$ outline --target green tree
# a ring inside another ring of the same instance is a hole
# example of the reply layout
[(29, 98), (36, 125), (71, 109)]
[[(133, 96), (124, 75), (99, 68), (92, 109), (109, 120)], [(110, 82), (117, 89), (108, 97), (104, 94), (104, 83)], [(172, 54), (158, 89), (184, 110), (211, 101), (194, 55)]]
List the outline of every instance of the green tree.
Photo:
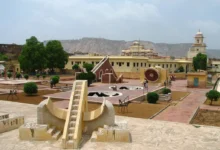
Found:
[(19, 56), (18, 60), (20, 64), (20, 67), (23, 71), (28, 72), (35, 72), (35, 70), (41, 70), (46, 68), (46, 63), (45, 48), (43, 44), (44, 43), (39, 42), (36, 37), (32, 36), (31, 38), (26, 40), (26, 44), (23, 47), (20, 55)]
[(20, 79), (21, 77), (21, 73), (16, 73), (16, 78)]
[(91, 71), (94, 67), (94, 65), (93, 64), (85, 63), (83, 64), (83, 68), (85, 68), (87, 72), (91, 72)]
[(213, 101), (217, 101), (220, 97), (220, 93), (216, 90), (210, 90), (210, 91), (206, 93), (206, 97), (209, 99), (210, 99), (211, 102), (210, 103), (211, 106)]
[(72, 69), (76, 71), (77, 70), (79, 69), (79, 65), (78, 64), (74, 64), (72, 67)]
[(61, 41), (53, 40), (51, 41), (49, 41), (46, 45), (46, 54), (48, 62), (47, 63), (47, 67), (53, 72), (54, 72), (54, 68), (58, 68), (61, 69), (65, 67), (65, 65), (68, 61), (68, 56), (66, 52), (64, 51), (62, 46), (60, 42)]
[(0, 61), (7, 61), (8, 60), (8, 56), (4, 54), (0, 53)]
[(156, 104), (157, 100), (158, 102), (159, 96), (157, 93), (153, 92), (149, 92), (147, 95), (147, 99), (148, 103), (151, 103)]
[(195, 71), (200, 70), (206, 70), (207, 68), (207, 55), (200, 53), (199, 53), (195, 56), (197, 57), (193, 57), (193, 64)]

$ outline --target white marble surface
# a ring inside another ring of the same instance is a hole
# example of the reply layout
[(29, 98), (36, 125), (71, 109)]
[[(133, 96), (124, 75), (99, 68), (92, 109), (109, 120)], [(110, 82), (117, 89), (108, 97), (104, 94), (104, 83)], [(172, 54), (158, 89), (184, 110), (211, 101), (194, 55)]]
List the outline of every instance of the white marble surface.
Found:
[[(89, 136), (84, 136), (82, 150), (125, 150), (123, 149), (130, 150), (220, 150), (220, 128), (216, 127), (202, 126), (198, 128), (191, 125), (179, 123), (152, 120), (133, 118), (116, 116), (116, 122), (127, 122), (128, 128), (130, 130), (132, 137), (132, 143), (94, 143), (87, 140)], [(18, 129), (0, 134), (0, 150), (61, 150), (61, 139), (55, 142), (41, 141), (20, 141), (18, 137)], [(0, 112), (5, 112), (9, 113), (13, 112), (23, 113), (27, 122), (36, 122), (36, 105), (23, 104), (19, 103), (13, 102), (0, 101)]]

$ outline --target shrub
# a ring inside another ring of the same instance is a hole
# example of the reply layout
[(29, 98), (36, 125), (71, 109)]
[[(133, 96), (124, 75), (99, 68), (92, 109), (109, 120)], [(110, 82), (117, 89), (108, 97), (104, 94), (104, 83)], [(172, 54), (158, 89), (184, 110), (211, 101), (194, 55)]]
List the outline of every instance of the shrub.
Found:
[(5, 72), (2, 72), (1, 75), (4, 76), (5, 74)]
[(84, 65), (83, 63), (83, 68), (85, 68), (87, 72), (91, 72), (91, 71), (94, 67), (94, 65), (92, 64), (85, 63)]
[(95, 74), (91, 73), (93, 72), (89, 72), (87, 73), (82, 73), (78, 74), (77, 79), (78, 80), (87, 80), (88, 84), (89, 87), (92, 83), (92, 82), (95, 78)]
[(51, 82), (53, 85), (57, 85), (55, 84), (59, 83), (59, 81), (60, 77), (56, 75), (54, 76), (52, 76), (51, 78)]
[(180, 71), (178, 72), (184, 72), (184, 70), (183, 66), (180, 66), (178, 70)]
[(167, 88), (163, 88), (162, 93), (165, 94), (171, 93), (171, 90)]
[(72, 67), (73, 70), (78, 70), (79, 69), (79, 65), (78, 64), (74, 64)]
[(36, 94), (38, 92), (38, 88), (36, 84), (37, 83), (31, 82), (27, 82), (29, 83), (25, 83), (24, 86), (24, 92), (29, 95)]
[(210, 90), (210, 91), (206, 93), (206, 97), (209, 99), (210, 99), (211, 102), (210, 103), (211, 106), (213, 101), (217, 101), (220, 97), (220, 93), (218, 91), (214, 90)]
[(20, 73), (16, 73), (16, 78), (20, 79), (21, 78), (21, 74)]
[(27, 81), (29, 79), (29, 75), (27, 74), (25, 74), (24, 77)]
[(158, 101), (159, 97), (159, 95), (157, 93), (153, 92), (149, 92), (147, 95), (147, 99), (148, 103), (153, 103), (154, 104)]
[(12, 77), (12, 73), (10, 72), (8, 72), (7, 75), (9, 79)]
[(37, 79), (39, 79), (40, 75), (41, 74), (36, 74)]
[(42, 76), (44, 80), (46, 77), (46, 75), (44, 74)]

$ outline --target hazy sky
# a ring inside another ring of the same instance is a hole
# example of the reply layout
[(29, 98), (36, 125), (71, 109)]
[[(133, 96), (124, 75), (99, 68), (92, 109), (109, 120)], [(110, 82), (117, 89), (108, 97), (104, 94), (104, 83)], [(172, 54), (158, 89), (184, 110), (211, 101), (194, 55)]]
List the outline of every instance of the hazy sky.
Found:
[(205, 41), (209, 48), (220, 48), (220, 0), (132, 0), (50, 0), (0, 0), (0, 43), (12, 43), (23, 44), (27, 38), (33, 35), (37, 37), (41, 41), (53, 39), (78, 39), (84, 37), (98, 37), (116, 40), (133, 40), (140, 39), (155, 42), (178, 43), (190, 43), (194, 41), (193, 37), (200, 28), (206, 38)]

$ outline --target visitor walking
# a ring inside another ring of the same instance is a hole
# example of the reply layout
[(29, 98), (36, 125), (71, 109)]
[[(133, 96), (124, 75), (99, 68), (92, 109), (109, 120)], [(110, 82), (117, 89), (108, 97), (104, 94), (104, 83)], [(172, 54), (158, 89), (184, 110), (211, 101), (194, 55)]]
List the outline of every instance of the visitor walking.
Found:
[(148, 92), (148, 81), (149, 80), (145, 79), (144, 84), (145, 90), (146, 88)]

